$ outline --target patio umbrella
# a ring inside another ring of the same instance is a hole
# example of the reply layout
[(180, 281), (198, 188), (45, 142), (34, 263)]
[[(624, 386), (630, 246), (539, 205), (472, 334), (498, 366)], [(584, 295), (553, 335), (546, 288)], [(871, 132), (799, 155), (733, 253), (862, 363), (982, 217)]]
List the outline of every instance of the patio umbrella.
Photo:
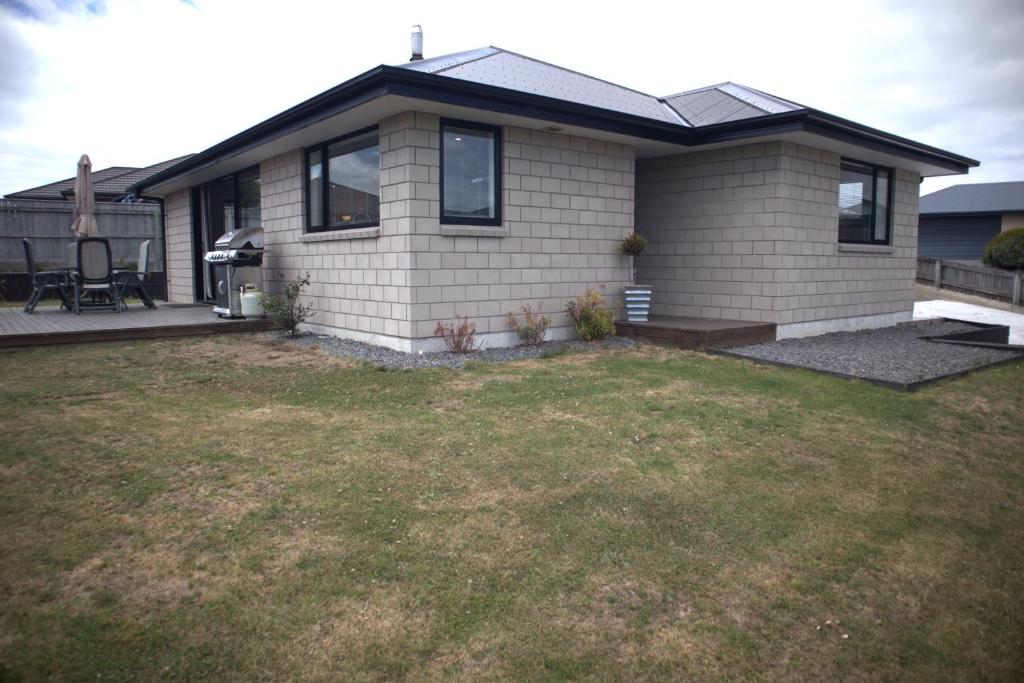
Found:
[(74, 187), (75, 201), (77, 217), (71, 227), (77, 238), (96, 236), (98, 232), (97, 225), (94, 217), (95, 201), (91, 175), (91, 162), (88, 156), (83, 154), (79, 161)]

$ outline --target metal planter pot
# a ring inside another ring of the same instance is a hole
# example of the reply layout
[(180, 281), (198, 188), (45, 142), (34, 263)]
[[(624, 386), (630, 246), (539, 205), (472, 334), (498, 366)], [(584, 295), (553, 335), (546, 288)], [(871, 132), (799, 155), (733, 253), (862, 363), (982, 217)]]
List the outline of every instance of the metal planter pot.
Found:
[(644, 322), (648, 321), (653, 291), (652, 286), (633, 285), (624, 287), (626, 313), (628, 322)]

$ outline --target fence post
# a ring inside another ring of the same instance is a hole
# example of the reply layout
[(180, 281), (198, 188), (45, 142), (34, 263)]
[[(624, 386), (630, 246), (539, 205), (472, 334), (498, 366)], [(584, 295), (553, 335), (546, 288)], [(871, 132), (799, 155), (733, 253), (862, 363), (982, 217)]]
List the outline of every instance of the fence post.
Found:
[(942, 263), (941, 259), (936, 259), (935, 263), (934, 282), (934, 288), (941, 288), (941, 281)]
[(1021, 301), (1022, 279), (1022, 272), (1018, 270), (1014, 272), (1013, 286), (1011, 300), (1012, 305), (1020, 305)]

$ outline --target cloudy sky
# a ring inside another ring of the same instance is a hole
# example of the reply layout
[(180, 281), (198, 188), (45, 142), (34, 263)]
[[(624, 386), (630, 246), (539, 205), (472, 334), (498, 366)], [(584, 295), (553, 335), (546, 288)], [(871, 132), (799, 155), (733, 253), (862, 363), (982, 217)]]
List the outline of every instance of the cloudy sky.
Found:
[(71, 176), (80, 153), (89, 153), (96, 169), (112, 165), (143, 166), (205, 148), (319, 92), (379, 64), (396, 64), (408, 60), (410, 25), (423, 24), (426, 57), (492, 44), (660, 96), (728, 80), (983, 161), (968, 177), (925, 180), (925, 193), (958, 182), (1024, 180), (1024, 4), (1019, 0), (932, 0), (893, 2), (684, 2), (607, 4), (517, 0), (509, 3), (308, 1), (262, 2), (223, 0), (0, 0), (0, 195)]

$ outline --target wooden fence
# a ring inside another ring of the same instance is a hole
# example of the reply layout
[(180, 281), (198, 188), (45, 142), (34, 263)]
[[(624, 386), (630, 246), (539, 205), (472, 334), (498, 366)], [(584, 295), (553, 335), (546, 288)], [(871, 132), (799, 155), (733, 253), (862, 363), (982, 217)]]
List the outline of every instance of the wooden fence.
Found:
[[(68, 266), (68, 245), (72, 240), (71, 225), (74, 219), (74, 204), (68, 201), (20, 200), (0, 199), (0, 272), (24, 272), (26, 268), (22, 239), (26, 237), (32, 242), (36, 258), (42, 268)], [(160, 210), (158, 204), (119, 204), (97, 203), (95, 215), (100, 236), (110, 239), (113, 258), (116, 266), (134, 266), (141, 242), (148, 239), (153, 240), (150, 250), (150, 270), (163, 271), (163, 246)]]
[(982, 265), (958, 261), (950, 261), (929, 257), (919, 256), (917, 260), (917, 272), (916, 279), (939, 288), (944, 288), (1006, 301), (1019, 305), (1022, 300), (1022, 273), (1018, 271), (1006, 271)]

